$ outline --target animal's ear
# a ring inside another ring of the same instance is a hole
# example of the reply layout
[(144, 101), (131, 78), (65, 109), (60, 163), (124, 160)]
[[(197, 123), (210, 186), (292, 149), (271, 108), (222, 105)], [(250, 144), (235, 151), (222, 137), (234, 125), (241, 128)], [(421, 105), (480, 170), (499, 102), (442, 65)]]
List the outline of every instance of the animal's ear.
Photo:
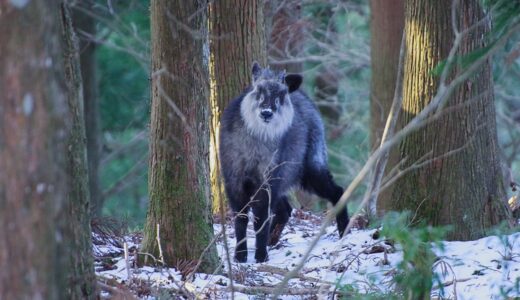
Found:
[(258, 63), (258, 62), (255, 61), (254, 63), (253, 61), (252, 72), (253, 83), (258, 80), (262, 73), (262, 69)]
[(298, 89), (300, 86), (302, 82), (303, 78), (300, 74), (287, 74), (285, 77), (285, 83), (288, 87), (289, 93), (291, 93)]

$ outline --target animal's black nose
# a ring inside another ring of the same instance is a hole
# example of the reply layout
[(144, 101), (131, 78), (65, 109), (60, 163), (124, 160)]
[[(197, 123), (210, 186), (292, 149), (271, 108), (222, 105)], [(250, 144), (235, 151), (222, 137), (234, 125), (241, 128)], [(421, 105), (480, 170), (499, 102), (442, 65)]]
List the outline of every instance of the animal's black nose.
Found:
[(271, 118), (273, 114), (272, 111), (268, 110), (265, 110), (261, 112), (261, 116), (265, 119), (267, 119)]

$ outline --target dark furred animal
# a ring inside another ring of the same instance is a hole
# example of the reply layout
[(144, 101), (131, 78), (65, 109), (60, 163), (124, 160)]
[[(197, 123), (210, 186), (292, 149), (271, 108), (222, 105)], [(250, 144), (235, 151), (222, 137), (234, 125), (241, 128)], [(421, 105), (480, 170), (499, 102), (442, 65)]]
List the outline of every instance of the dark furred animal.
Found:
[[(254, 216), (254, 227), (256, 234), (256, 247), (255, 258), (258, 263), (268, 260), (267, 245), (277, 244), (281, 233), (291, 214), (291, 209), (286, 195), (291, 188), (299, 186), (336, 204), (344, 191), (334, 182), (327, 166), (327, 155), (323, 124), (315, 105), (306, 94), (298, 89), (302, 81), (301, 75), (273, 71), (262, 68), (255, 62), (252, 69), (253, 84), (229, 104), (222, 115), (219, 141), (220, 145), (220, 162), (225, 185), (225, 190), (231, 207), (235, 213), (235, 230), (237, 242), (234, 258), (239, 262), (245, 262), (247, 258), (246, 231), (248, 221), (247, 212), (252, 209)], [(342, 236), (349, 220), (346, 208), (336, 218), (340, 236)]]

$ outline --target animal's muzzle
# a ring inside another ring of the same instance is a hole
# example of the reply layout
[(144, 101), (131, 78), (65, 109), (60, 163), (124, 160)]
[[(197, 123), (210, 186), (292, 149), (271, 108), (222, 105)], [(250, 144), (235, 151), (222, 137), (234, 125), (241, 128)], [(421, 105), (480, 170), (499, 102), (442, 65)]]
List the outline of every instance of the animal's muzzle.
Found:
[(274, 113), (270, 110), (262, 110), (260, 114), (261, 118), (266, 122), (270, 120), (272, 118), (273, 114)]

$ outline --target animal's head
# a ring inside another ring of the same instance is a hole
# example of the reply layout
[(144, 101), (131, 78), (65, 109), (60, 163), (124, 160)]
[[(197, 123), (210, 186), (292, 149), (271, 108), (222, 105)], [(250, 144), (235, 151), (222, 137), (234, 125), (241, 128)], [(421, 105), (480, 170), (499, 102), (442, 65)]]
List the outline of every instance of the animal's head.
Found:
[(285, 71), (277, 72), (273, 71), (268, 68), (262, 69), (259, 64), (255, 62), (252, 68), (252, 89), (243, 99), (241, 107), (241, 113), (247, 127), (251, 133), (259, 136), (264, 139), (273, 139), (278, 137), (285, 133), (292, 123), (294, 113), (294, 109), (291, 100), (290, 94), (299, 88), (302, 82), (302, 76), (298, 74), (285, 74)]

